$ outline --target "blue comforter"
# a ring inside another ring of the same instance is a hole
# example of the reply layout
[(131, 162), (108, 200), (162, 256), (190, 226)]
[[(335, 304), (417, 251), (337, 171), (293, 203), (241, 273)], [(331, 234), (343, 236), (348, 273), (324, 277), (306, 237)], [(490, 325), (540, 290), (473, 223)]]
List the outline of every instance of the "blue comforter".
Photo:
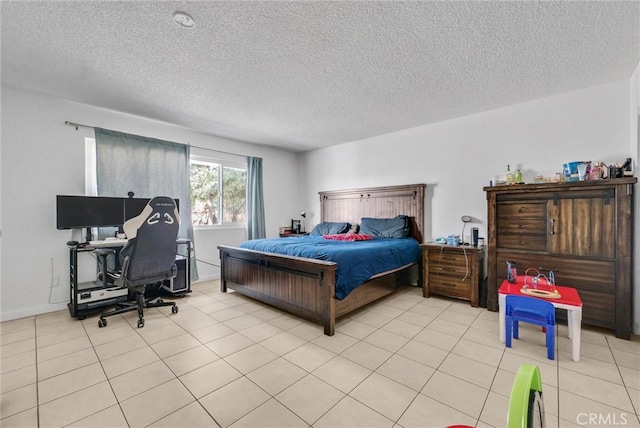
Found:
[(421, 251), (418, 242), (411, 238), (382, 238), (364, 241), (344, 241), (325, 239), (321, 236), (306, 236), (302, 237), (294, 237), (252, 240), (243, 242), (240, 246), (242, 248), (327, 261), (337, 262), (336, 281), (336, 298), (341, 300), (349, 294), (355, 288), (377, 274), (398, 268), (413, 262), (418, 262), (421, 256)]

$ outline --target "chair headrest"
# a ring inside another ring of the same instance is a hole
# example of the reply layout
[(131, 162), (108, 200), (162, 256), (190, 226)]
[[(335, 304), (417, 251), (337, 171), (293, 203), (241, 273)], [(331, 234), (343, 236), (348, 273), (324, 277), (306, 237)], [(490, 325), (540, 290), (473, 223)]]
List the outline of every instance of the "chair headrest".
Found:
[(152, 211), (148, 216), (145, 223), (151, 224), (155, 224), (161, 221), (172, 225), (175, 222), (180, 222), (180, 218), (177, 211), (175, 202), (172, 198), (163, 196), (155, 197), (149, 201), (148, 206)]

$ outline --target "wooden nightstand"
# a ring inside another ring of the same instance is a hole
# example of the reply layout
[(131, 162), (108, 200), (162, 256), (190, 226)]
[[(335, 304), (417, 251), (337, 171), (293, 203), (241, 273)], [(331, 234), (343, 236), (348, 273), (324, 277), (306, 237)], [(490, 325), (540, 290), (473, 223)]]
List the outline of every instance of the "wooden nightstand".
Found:
[(279, 236), (282, 237), (299, 237), (308, 235), (308, 233), (306, 232), (303, 232), (299, 233), (280, 233)]
[(429, 243), (421, 244), (423, 261), (423, 297), (428, 297), (432, 294), (461, 299), (470, 301), (472, 307), (478, 307), (479, 293), (484, 276), (483, 262), (485, 251), (484, 247), (458, 246), (451, 246)]

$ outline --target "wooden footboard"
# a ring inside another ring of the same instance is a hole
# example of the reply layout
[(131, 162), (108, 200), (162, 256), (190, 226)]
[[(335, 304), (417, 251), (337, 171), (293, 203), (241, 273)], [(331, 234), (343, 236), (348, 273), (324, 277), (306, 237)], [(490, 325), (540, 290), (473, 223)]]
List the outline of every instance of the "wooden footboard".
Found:
[(275, 254), (231, 247), (219, 246), (221, 263), (221, 291), (225, 292), (229, 289), (313, 321), (321, 323), (324, 327), (324, 334), (333, 335), (335, 330), (335, 277), (337, 263)]
[(417, 264), (371, 280), (354, 289), (344, 300), (335, 300), (335, 277), (337, 263), (282, 255), (219, 245), (221, 264), (221, 291), (225, 292), (230, 289), (247, 296), (323, 325), (325, 334), (330, 336), (334, 335), (336, 319), (365, 305), (392, 293), (400, 287), (420, 282), (420, 270)]

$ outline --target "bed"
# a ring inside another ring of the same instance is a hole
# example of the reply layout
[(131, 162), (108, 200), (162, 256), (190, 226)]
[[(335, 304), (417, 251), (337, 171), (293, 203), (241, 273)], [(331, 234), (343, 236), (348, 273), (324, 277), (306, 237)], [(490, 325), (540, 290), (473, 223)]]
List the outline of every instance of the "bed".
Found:
[[(221, 291), (225, 293), (229, 289), (299, 316), (322, 324), (326, 335), (332, 336), (335, 332), (336, 319), (392, 293), (402, 287), (414, 284), (422, 285), (420, 261), (418, 260), (371, 278), (351, 291), (342, 299), (336, 298), (336, 273), (339, 266), (336, 262), (288, 255), (237, 247), (219, 246), (221, 265)], [(409, 235), (419, 243), (423, 241), (425, 184), (406, 185), (320, 192), (320, 222), (346, 222), (358, 225), (363, 217), (376, 218), (391, 218), (401, 215), (409, 216)], [(288, 240), (299, 238), (282, 238)]]

